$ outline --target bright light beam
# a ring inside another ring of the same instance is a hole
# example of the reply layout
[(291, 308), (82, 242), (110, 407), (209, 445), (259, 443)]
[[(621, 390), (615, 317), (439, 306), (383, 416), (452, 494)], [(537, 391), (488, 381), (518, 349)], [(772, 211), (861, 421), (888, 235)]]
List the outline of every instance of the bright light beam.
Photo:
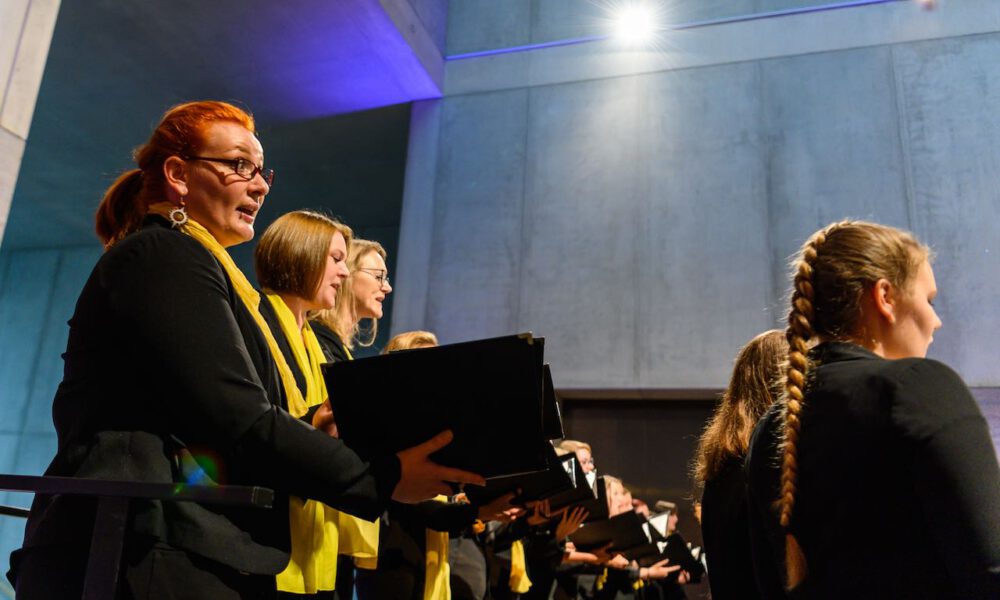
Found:
[(613, 23), (613, 37), (620, 42), (632, 46), (644, 45), (650, 43), (659, 27), (655, 13), (648, 5), (631, 3), (618, 8), (612, 17)]

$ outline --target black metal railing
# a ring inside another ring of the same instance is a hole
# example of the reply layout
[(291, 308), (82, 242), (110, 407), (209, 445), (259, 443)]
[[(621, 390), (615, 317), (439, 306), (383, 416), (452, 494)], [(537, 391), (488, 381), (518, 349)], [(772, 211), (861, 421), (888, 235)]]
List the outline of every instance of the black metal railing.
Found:
[[(132, 499), (141, 499), (184, 502), (197, 502), (207, 504), (265, 508), (272, 508), (274, 492), (268, 488), (240, 486), (203, 486), (195, 485), (101, 480), (46, 476), (0, 475), (0, 490), (36, 493), (50, 495), (56, 494), (95, 497), (99, 499), (89, 555), (83, 595), (84, 600), (103, 600), (115, 598), (129, 504)], [(0, 507), (0, 515), (27, 517), (30, 511), (15, 507)]]

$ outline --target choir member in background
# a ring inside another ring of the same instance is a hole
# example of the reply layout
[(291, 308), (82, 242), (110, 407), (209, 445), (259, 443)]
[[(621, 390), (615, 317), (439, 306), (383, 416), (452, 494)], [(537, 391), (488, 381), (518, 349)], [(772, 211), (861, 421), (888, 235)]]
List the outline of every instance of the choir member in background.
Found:
[[(342, 283), (335, 306), (312, 312), (310, 316), (312, 326), (330, 363), (354, 359), (352, 352), (357, 346), (368, 347), (374, 343), (378, 328), (378, 322), (383, 316), (383, 300), (392, 292), (386, 264), (387, 254), (379, 242), (353, 238), (348, 245), (347, 267), (351, 275)], [(339, 548), (341, 556), (337, 568), (338, 575), (337, 588), (345, 600), (353, 596), (356, 569), (371, 570), (376, 567), (379, 534), (377, 524), (370, 524), (343, 516), (338, 526), (345, 541)], [(332, 414), (326, 414), (327, 419), (335, 420)]]
[(701, 437), (695, 459), (694, 476), (696, 484), (703, 488), (701, 525), (706, 556), (710, 570), (709, 581), (713, 600), (752, 599), (758, 598), (752, 565), (745, 488), (744, 461), (753, 427), (776, 398), (781, 372), (780, 365), (787, 355), (788, 347), (783, 331), (771, 330), (758, 335), (748, 342), (737, 355), (730, 381), (715, 412)]

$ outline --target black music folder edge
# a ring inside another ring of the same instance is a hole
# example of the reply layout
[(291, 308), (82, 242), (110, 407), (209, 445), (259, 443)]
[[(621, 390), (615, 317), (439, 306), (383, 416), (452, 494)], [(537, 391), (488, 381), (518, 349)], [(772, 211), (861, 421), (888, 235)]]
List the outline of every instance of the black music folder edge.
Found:
[(472, 471), (488, 478), (545, 470), (547, 466), (543, 443), (546, 439), (543, 429), (555, 430), (550, 411), (544, 411), (545, 391), (542, 348), (537, 339), (527, 333), (516, 335), (398, 352), (372, 357), (323, 365), (323, 372), (341, 439), (365, 460), (395, 453), (423, 442), (449, 428), (454, 434), (454, 441), (430, 457), (440, 464)]

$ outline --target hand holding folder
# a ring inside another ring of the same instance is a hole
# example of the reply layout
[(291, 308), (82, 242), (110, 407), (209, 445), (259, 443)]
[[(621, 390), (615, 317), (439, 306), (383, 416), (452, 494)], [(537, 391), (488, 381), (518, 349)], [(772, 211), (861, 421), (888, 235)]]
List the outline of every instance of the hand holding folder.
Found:
[(450, 494), (452, 488), (447, 482), (466, 484), (485, 485), (485, 480), (479, 475), (458, 469), (441, 466), (429, 460), (428, 456), (452, 442), (453, 436), (450, 431), (444, 431), (423, 443), (398, 453), (401, 469), (400, 479), (393, 492), (392, 498), (398, 502), (413, 503), (444, 494)]

